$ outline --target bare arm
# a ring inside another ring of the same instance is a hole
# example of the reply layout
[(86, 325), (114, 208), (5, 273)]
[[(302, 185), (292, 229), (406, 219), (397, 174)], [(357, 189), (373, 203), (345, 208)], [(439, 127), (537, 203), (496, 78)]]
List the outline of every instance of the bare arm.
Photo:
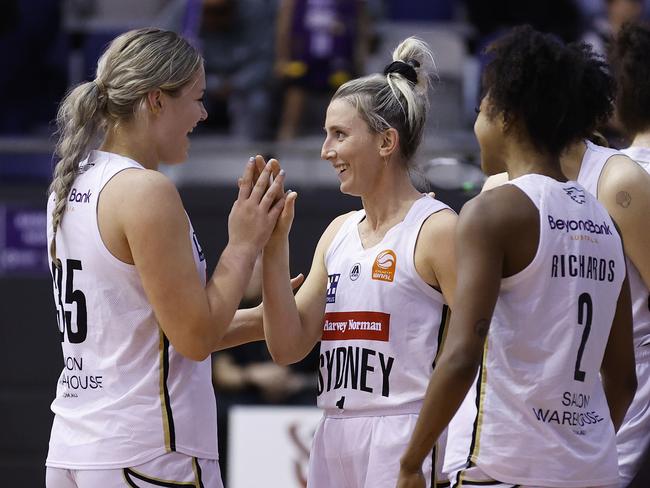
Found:
[(295, 199), (291, 194), (287, 198), (287, 203), (273, 235), (263, 252), (263, 282), (264, 330), (268, 348), (275, 362), (279, 364), (290, 364), (303, 359), (321, 338), (323, 319), (326, 301), (327, 275), (324, 259), (326, 251), (333, 237), (346, 216), (339, 217), (332, 222), (321, 238), (317, 246), (310, 271), (302, 287), (294, 297), (289, 284), (289, 249), (288, 234), (293, 217), (293, 206)]
[(281, 0), (277, 16), (275, 38), (275, 50), (276, 54), (275, 69), (275, 73), (277, 77), (283, 78), (286, 65), (290, 60), (290, 40), (294, 9), (295, 7), (295, 0)]
[(598, 197), (610, 214), (620, 230), (624, 243), (625, 253), (639, 272), (646, 286), (650, 288), (650, 231), (650, 175), (643, 170), (637, 163), (625, 156), (612, 156), (601, 176), (598, 191)]
[(268, 191), (263, 177), (253, 186), (253, 164), (249, 163), (240, 184), (239, 194), (229, 218), (229, 242), (222, 254), (215, 271), (205, 287), (201, 283), (193, 258), (189, 232), (189, 223), (176, 188), (165, 176), (153, 171), (133, 171), (116, 183), (120, 185), (121, 204), (115, 210), (148, 299), (151, 304), (160, 327), (178, 351), (189, 359), (202, 360), (218, 347), (234, 315), (252, 271), (255, 259), (271, 232), (284, 203), (281, 187), (283, 176), (279, 176)]
[(454, 236), (458, 216), (452, 210), (444, 210), (431, 215), (422, 226), (415, 250), (415, 261), (416, 269), (424, 281), (435, 287), (440, 288), (447, 304), (452, 308), (456, 283), (456, 263), (454, 243)]
[(637, 386), (634, 354), (632, 336), (632, 318), (629, 283), (626, 277), (621, 288), (613, 321), (601, 368), (601, 376), (613, 423), (617, 432), (622, 423), (628, 408), (633, 399)]
[[(523, 206), (527, 211), (532, 207), (531, 219), (539, 219), (536, 210), (523, 194), (518, 195), (519, 200), (498, 197), (491, 192), (477, 197), (466, 204), (461, 212), (458, 220), (455, 241), (456, 256), (463, 256), (457, 262), (458, 272), (455, 300), (464, 305), (454, 309), (445, 346), (430, 380), (420, 414), (409, 444), (401, 459), (399, 488), (425, 487), (421, 471), (422, 462), (463, 401), (477, 373), (494, 308), (497, 301), (506, 258), (506, 252), (512, 233), (513, 223), (520, 219), (511, 217), (513, 213), (520, 213)], [(508, 189), (509, 197), (513, 194), (512, 189)]]
[[(224, 335), (217, 345), (216, 350), (222, 350), (251, 342), (265, 340), (263, 325), (263, 303), (255, 307), (237, 310), (233, 319)], [(291, 286), (294, 291), (298, 287), (304, 282), (304, 276), (301, 274), (291, 279)]]

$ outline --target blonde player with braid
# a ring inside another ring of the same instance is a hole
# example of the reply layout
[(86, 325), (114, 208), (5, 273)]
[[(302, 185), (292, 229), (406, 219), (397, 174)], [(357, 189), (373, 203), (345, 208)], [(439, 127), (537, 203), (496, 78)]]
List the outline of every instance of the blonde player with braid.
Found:
[[(294, 192), (289, 195), (279, 223), (263, 253), (264, 324), (267, 343), (275, 361), (285, 364), (299, 361), (320, 341), (320, 362), (318, 382), (318, 405), (325, 413), (316, 433), (311, 453), (308, 488), (374, 488), (393, 487), (397, 478), (399, 457), (415, 424), (426, 386), (444, 337), (455, 281), (453, 233), (457, 215), (442, 203), (417, 191), (409, 178), (410, 163), (421, 140), (427, 112), (427, 93), (433, 60), (427, 45), (411, 37), (399, 45), (383, 75), (378, 74), (346, 82), (334, 95), (327, 110), (322, 158), (330, 163), (339, 178), (341, 192), (361, 197), (364, 209), (337, 217), (324, 232), (316, 249), (309, 276), (294, 299), (288, 277), (288, 234), (293, 216)], [(435, 486), (435, 474), (442, 458), (440, 449), (433, 449), (425, 463), (427, 486)]]
[[(202, 59), (197, 50), (175, 33), (152, 29), (127, 32), (114, 40), (100, 59), (95, 80), (75, 87), (61, 104), (58, 119), (60, 138), (56, 151), (58, 159), (48, 205), (48, 231), (57, 317), (64, 362), (52, 408), (55, 414), (47, 460), (46, 484), (48, 488), (112, 488), (132, 486), (176, 486), (221, 487), (217, 448), (216, 409), (211, 381), (210, 353), (216, 349), (263, 338), (260, 310), (245, 311), (231, 323), (262, 246), (266, 243), (284, 203), (281, 173), (267, 190), (272, 164), (267, 165), (254, 185), (255, 165), (250, 161), (240, 181), (239, 194), (228, 219), (229, 241), (211, 278), (206, 282), (206, 261), (174, 184), (157, 170), (160, 163), (178, 164), (186, 160), (191, 130), (208, 116), (201, 101), (206, 86)], [(91, 150), (97, 137), (101, 142), (98, 150)]]

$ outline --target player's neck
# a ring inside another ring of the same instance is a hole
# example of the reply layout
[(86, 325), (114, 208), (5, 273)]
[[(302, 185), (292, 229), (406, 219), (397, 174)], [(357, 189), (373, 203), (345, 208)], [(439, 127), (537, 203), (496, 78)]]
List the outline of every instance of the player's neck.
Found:
[(372, 192), (361, 196), (364, 209), (366, 213), (366, 223), (372, 230), (380, 230), (387, 227), (391, 227), (403, 219), (415, 200), (423, 196), (414, 188), (407, 171), (401, 171), (389, 177), (381, 178), (373, 188)]
[(569, 180), (576, 181), (578, 177), (584, 156), (587, 149), (587, 145), (583, 140), (571, 145), (562, 155), (560, 159), (561, 167), (563, 173)]
[(509, 176), (509, 180), (528, 174), (539, 174), (547, 176), (560, 181), (566, 181), (566, 177), (562, 172), (558, 158), (551, 155), (543, 153), (535, 149), (533, 145), (517, 137), (513, 137), (510, 142), (505, 147), (505, 164)]
[(152, 152), (152, 147), (146, 134), (139, 134), (136, 128), (121, 126), (116, 128), (112, 128), (107, 131), (106, 136), (100, 147), (100, 150), (120, 155), (132, 159), (148, 169), (158, 170), (159, 161)]

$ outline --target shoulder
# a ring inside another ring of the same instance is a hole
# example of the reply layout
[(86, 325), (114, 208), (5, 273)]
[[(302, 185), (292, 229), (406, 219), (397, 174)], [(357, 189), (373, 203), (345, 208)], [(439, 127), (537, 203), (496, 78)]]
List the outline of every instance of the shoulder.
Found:
[(482, 193), (465, 204), (460, 212), (457, 225), (459, 235), (468, 236), (468, 235), (483, 236), (504, 237), (517, 232), (533, 223), (538, 221), (539, 215), (537, 208), (530, 198), (521, 190), (513, 185), (505, 184)]
[(136, 223), (140, 225), (147, 226), (177, 218), (185, 219), (183, 206), (177, 188), (168, 177), (157, 171), (153, 170), (129, 168), (119, 172), (107, 183), (102, 193), (102, 199), (106, 199), (104, 203), (110, 202), (124, 223)]
[(650, 175), (636, 162), (624, 154), (619, 153), (610, 157), (603, 171), (599, 180), (598, 190), (599, 194), (608, 197), (614, 196), (620, 191), (633, 191), (650, 192)]
[(482, 188), (482, 192), (495, 188), (504, 184), (509, 180), (509, 176), (507, 172), (502, 172), (504, 173), (499, 173), (495, 175), (489, 176), (486, 180)]
[(329, 247), (332, 242), (334, 238), (341, 228), (346, 221), (354, 215), (358, 211), (350, 211), (335, 218), (328, 226), (322, 235), (319, 242), (318, 246), (323, 252)]
[(450, 208), (446, 208), (444, 209), (433, 213), (425, 219), (419, 232), (418, 241), (423, 240), (430, 242), (448, 236), (452, 236), (459, 216)]

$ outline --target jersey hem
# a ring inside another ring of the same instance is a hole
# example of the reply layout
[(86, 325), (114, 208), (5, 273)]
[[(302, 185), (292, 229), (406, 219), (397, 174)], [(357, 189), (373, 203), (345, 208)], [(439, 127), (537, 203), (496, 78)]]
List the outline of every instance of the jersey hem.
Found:
[(601, 486), (614, 485), (620, 483), (618, 475), (612, 478), (584, 480), (570, 480), (572, 481), (542, 479), (519, 477), (515, 475), (511, 476), (500, 473), (491, 467), (487, 467), (473, 456), (472, 461), (486, 474), (495, 480), (500, 482), (521, 485), (525, 485), (542, 486), (552, 488), (583, 488), (587, 486)]
[[(140, 456), (127, 460), (102, 463), (76, 463), (46, 459), (45, 466), (53, 468), (83, 470), (106, 469), (116, 469), (141, 465), (169, 452), (166, 448), (160, 448), (145, 456)], [(177, 446), (175, 452), (200, 459), (214, 460), (219, 461), (218, 452), (207, 452), (184, 448), (181, 446)]]

